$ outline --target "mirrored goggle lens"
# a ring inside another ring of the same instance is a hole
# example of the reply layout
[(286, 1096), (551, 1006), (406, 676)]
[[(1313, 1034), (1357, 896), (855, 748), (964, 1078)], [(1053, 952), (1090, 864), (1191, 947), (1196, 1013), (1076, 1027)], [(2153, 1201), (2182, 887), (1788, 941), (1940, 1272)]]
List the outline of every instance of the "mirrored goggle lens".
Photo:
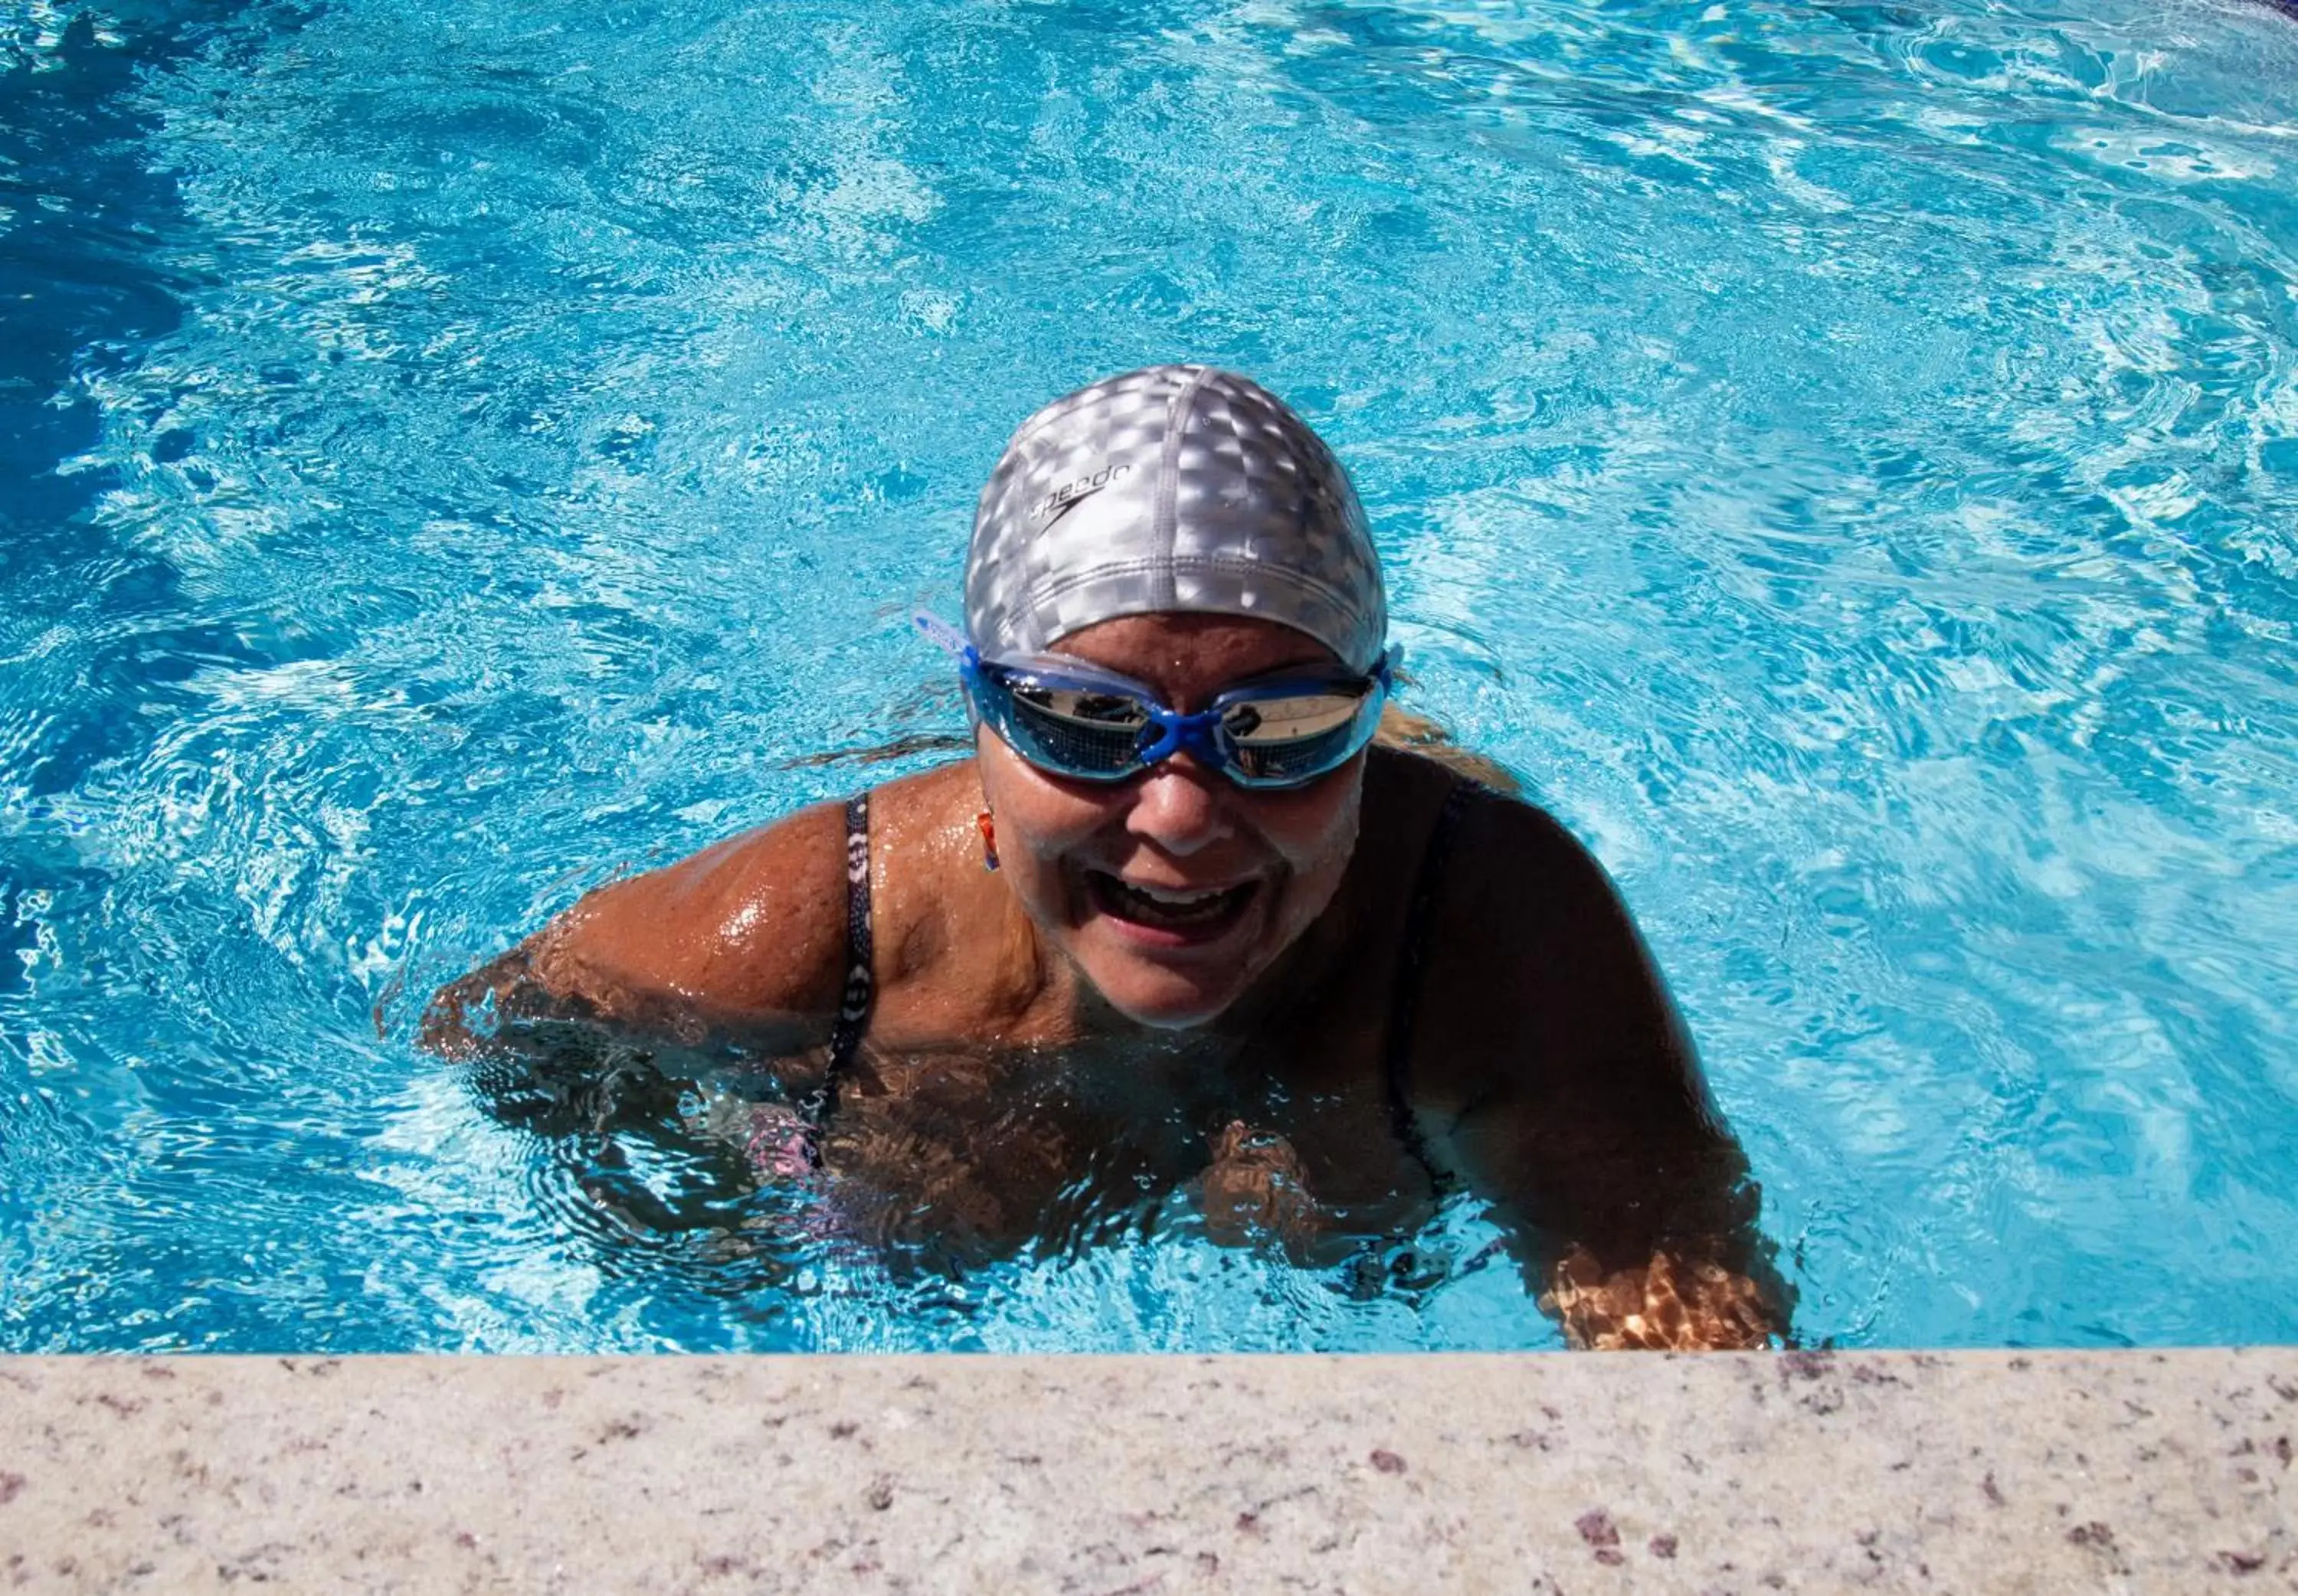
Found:
[(998, 682), (1010, 707), (1006, 727), (1027, 757), (1058, 770), (1086, 775), (1117, 775), (1137, 769), (1144, 736), (1153, 724), (1147, 709), (1139, 700), (1122, 695), (1020, 682)]
[(1360, 743), (1364, 723), (1371, 716), (1374, 697), (1369, 686), (1360, 691), (1327, 690), (1256, 699), (1231, 706), (1222, 716), (1222, 733), (1237, 772), (1246, 779), (1274, 783), (1305, 781), (1336, 767), (1352, 755)]

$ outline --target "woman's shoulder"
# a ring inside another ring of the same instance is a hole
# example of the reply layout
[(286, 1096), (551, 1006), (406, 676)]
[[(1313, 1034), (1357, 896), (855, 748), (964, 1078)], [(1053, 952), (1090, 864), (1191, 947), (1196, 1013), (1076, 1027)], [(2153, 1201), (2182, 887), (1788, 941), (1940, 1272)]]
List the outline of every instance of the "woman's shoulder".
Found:
[[(850, 805), (842, 799), (815, 804), (701, 849), (665, 866), (623, 878), (592, 891), (540, 932), (527, 952), (533, 971), (555, 991), (674, 995), (700, 1011), (722, 1013), (811, 1012), (836, 1007), (847, 953)], [(868, 821), (874, 857), (882, 851), (882, 832), (912, 829), (931, 794), (952, 781), (945, 770), (889, 783), (871, 793)]]
[(1368, 775), (1366, 832), (1393, 891), (1409, 891), (1411, 955), (1436, 985), (1484, 989), (1484, 996), (1454, 995), (1480, 1011), (1512, 1008), (1501, 993), (1548, 1004), (1579, 980), (1664, 1005), (1656, 971), (1618, 888), (1592, 852), (1557, 817), (1525, 795), (1465, 776), (1455, 763), (1392, 747), (1379, 749)]
[(591, 891), (521, 945), (442, 992), (434, 1030), (451, 1042), (457, 1011), (485, 996), (538, 1013), (562, 1009), (605, 1022), (672, 1036), (783, 1036), (789, 1041), (839, 1007), (849, 963), (853, 894), (849, 871), (855, 822), (866, 822), (871, 883), (864, 902), (897, 948), (916, 939), (904, 924), (905, 905), (933, 897), (933, 862), (914, 856), (952, 851), (946, 818), (961, 809), (971, 768), (962, 764), (898, 780), (869, 791), (864, 806), (847, 799), (818, 803), (652, 870), (619, 878)]
[(966, 761), (859, 790), (855, 797), (816, 804), (599, 894), (599, 909), (684, 969), (698, 989), (778, 1007), (802, 990), (835, 1004), (837, 977), (844, 969), (853, 887), (848, 866), (857, 849), (868, 862), (867, 906), (880, 932), (900, 930), (907, 899), (933, 897), (931, 879), (946, 872), (936, 867), (971, 818), (967, 795), (979, 790)]
[(1530, 1056), (1544, 1057), (1562, 1077), (1597, 1073), (1629, 1059), (1673, 1082), (1690, 1070), (1690, 1045), (1662, 979), (1622, 894), (1593, 852), (1552, 814), (1527, 798), (1463, 781), (1455, 772), (1422, 769), (1404, 778), (1439, 795), (1416, 872), (1415, 955), (1426, 1046), (1415, 1055), (1436, 1059), (1426, 1073), (1463, 1090), (1484, 1088), (1495, 1070), (1508, 1071)]
[(1432, 932), (1481, 943), (1480, 932), (1502, 933), (1501, 942), (1522, 948), (1527, 933), (1600, 930), (1609, 937), (1633, 930), (1616, 889), (1597, 857), (1561, 820), (1524, 792), (1510, 775), (1495, 766), (1498, 781), (1487, 781), (1452, 760), (1414, 750), (1376, 748), (1379, 757), (1368, 777), (1368, 796), (1380, 795), (1385, 829), (1419, 862), (1415, 872), (1418, 886), (1434, 898)]
[(1373, 747), (1367, 773), (1368, 823), (1385, 848), (1410, 852), (1416, 841), (1430, 872), (1450, 873), (1455, 867), (1505, 876), (1578, 866), (1601, 873), (1590, 854), (1556, 817), (1525, 795), (1511, 772), (1479, 756), (1467, 755), (1449, 743), (1433, 747), (1385, 743)]
[(667, 865), (616, 880), (591, 892), (539, 932), (526, 950), (533, 972), (552, 991), (599, 999), (675, 1000), (703, 1013), (802, 1012), (835, 1002), (844, 927), (845, 858), (843, 807), (835, 802), (815, 805), (704, 848)]

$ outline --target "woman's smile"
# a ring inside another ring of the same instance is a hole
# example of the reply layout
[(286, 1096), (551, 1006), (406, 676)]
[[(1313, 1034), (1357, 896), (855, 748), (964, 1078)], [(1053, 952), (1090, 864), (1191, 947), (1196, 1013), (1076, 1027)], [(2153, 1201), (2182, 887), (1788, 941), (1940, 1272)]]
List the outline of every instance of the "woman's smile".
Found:
[(1197, 886), (1134, 881), (1104, 870), (1086, 868), (1083, 872), (1087, 899), (1092, 910), (1110, 922), (1117, 933), (1145, 947), (1198, 951), (1219, 948), (1244, 925), (1263, 890), (1264, 882), (1257, 877), (1226, 885)]

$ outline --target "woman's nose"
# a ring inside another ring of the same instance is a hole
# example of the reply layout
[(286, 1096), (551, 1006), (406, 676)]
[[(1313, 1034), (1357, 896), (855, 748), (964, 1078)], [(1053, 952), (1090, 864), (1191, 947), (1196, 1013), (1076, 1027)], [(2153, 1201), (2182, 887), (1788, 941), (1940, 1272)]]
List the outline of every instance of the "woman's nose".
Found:
[(1186, 856), (1228, 837), (1231, 830), (1222, 791), (1226, 779), (1184, 752), (1159, 763), (1142, 777), (1128, 820), (1128, 830), (1170, 854)]

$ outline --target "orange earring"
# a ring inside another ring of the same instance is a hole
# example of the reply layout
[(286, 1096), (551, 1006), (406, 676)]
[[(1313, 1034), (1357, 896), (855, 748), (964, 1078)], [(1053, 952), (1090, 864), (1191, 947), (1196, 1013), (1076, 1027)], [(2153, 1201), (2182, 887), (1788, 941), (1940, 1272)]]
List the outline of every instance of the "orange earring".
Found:
[(996, 846), (994, 817), (990, 811), (985, 810), (977, 815), (977, 827), (982, 839), (985, 869), (990, 872), (996, 872), (1001, 867)]

